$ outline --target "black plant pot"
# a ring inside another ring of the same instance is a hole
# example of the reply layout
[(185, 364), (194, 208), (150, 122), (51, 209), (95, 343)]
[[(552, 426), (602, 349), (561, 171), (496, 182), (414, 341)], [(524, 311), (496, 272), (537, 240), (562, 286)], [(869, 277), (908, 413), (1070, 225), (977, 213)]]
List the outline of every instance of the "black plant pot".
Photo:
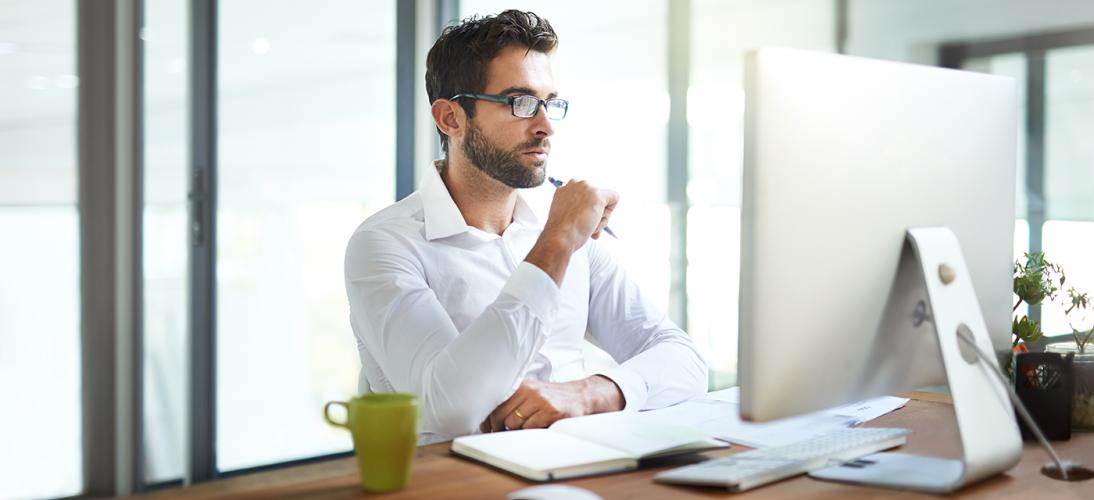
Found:
[[(1074, 380), (1073, 369), (1073, 354), (1041, 353), (1026, 352), (1015, 354), (1014, 380), (1016, 393), (1048, 440), (1069, 440), (1071, 436), (1071, 421)], [(1017, 418), (1023, 439), (1032, 441), (1035, 437), (1022, 419)]]

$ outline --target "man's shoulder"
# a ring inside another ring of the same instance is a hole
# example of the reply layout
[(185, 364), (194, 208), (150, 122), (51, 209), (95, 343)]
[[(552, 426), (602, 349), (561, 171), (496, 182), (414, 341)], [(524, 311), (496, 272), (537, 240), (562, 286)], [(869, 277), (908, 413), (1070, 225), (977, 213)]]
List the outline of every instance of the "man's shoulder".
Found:
[(400, 267), (409, 272), (421, 272), (421, 266), (412, 256), (416, 254), (416, 249), (424, 239), (421, 203), (416, 192), (405, 198), (373, 214), (358, 226), (350, 238), (345, 251), (345, 271), (348, 280), (355, 276), (368, 276), (380, 269), (390, 269), (394, 266)]
[(356, 229), (353, 234), (354, 238), (365, 235), (378, 235), (394, 236), (398, 235), (409, 236), (416, 234), (420, 235), (424, 223), (422, 203), (419, 192), (415, 192), (403, 199), (388, 206), (365, 219)]

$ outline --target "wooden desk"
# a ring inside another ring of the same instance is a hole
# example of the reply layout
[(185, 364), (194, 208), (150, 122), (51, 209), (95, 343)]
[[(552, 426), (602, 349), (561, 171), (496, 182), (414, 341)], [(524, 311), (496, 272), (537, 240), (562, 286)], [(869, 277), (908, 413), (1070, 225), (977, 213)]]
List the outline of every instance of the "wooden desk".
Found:
[[(657, 484), (650, 479), (657, 472), (680, 464), (655, 465), (628, 473), (565, 481), (570, 484), (588, 489), (607, 499), (732, 497), (737, 498), (869, 498), (873, 497), (940, 498), (929, 495), (818, 481), (802, 476), (738, 494), (715, 488), (686, 487)], [(353, 498), (366, 496), (359, 488), (356, 468), (352, 457), (214, 481), (190, 487), (161, 491), (147, 496), (154, 498)], [(388, 499), (417, 498), (505, 498), (509, 492), (536, 484), (449, 454), (447, 442), (419, 448), (409, 485), (405, 490), (381, 495), (367, 495)], [(1048, 454), (1034, 442), (1026, 442), (1020, 463), (1008, 472), (961, 490), (956, 496), (963, 498), (1008, 498), (1035, 500), (1050, 498), (1094, 499), (1094, 481), (1066, 483), (1049, 479), (1039, 473), (1040, 466), (1049, 461)], [(952, 409), (947, 396), (928, 393), (911, 393), (913, 400), (902, 409), (871, 422), (867, 426), (893, 426), (910, 428), (915, 431), (901, 451), (957, 458), (960, 452)], [(1070, 441), (1054, 443), (1061, 456), (1094, 468), (1094, 433), (1075, 433)], [(708, 456), (719, 456), (748, 450), (736, 445), (729, 450), (709, 452)]]

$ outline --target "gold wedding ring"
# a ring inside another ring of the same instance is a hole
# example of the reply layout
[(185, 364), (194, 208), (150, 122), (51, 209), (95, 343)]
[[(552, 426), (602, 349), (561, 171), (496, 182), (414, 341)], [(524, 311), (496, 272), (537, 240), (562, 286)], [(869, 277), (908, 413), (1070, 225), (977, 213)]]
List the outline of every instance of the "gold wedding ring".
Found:
[(523, 420), (526, 420), (526, 417), (519, 412), (518, 410), (514, 409), (513, 413), (519, 418)]

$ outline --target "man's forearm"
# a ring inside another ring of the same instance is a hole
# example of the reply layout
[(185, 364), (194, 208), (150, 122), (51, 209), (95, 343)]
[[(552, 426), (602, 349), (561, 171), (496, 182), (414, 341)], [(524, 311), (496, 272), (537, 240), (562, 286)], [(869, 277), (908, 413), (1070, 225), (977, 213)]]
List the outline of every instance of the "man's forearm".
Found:
[(544, 231), (524, 260), (542, 269), (560, 288), (573, 251), (568, 244)]
[[(667, 339), (663, 338), (648, 348), (622, 363), (619, 367), (639, 375), (636, 380), (621, 379), (620, 383), (630, 390), (623, 393), (629, 398), (633, 395), (633, 399), (626, 402), (637, 410), (661, 408), (704, 395), (708, 385), (708, 367), (691, 340), (674, 335)], [(673, 366), (672, 371), (666, 371), (664, 366)]]
[(625, 406), (625, 399), (619, 387), (610, 379), (602, 375), (594, 375), (583, 380), (587, 385), (584, 393), (586, 397), (586, 414), (592, 414), (622, 410)]

